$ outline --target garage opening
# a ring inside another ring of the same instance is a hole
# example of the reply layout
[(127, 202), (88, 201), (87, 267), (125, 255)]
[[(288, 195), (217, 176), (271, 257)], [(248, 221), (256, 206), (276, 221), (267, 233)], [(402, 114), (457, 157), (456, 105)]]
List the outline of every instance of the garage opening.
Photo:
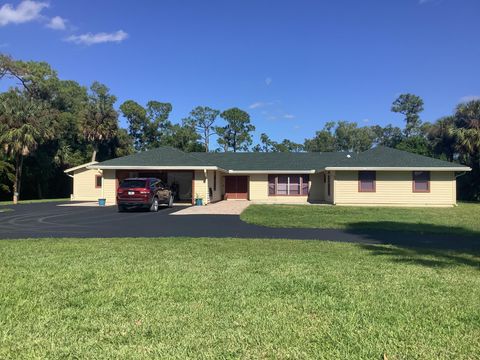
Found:
[(174, 201), (178, 203), (187, 203), (191, 204), (193, 201), (192, 193), (193, 171), (173, 171), (151, 170), (131, 170), (133, 171), (125, 170), (117, 170), (117, 183), (119, 183), (126, 178), (141, 177), (153, 177), (159, 179), (171, 188), (175, 196)]

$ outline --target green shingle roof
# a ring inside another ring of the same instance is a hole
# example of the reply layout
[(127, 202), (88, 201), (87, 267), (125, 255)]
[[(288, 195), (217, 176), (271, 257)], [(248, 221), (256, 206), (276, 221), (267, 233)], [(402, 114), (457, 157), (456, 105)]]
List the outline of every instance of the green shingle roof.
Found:
[(357, 168), (361, 167), (390, 168), (454, 168), (458, 167), (460, 172), (461, 171), (469, 170), (469, 168), (459, 164), (441, 160), (391, 148), (380, 146), (376, 147), (361, 153), (353, 154), (349, 158), (345, 158), (340, 162), (335, 165), (330, 165), (327, 167), (352, 167)]
[(267, 153), (255, 152), (250, 153), (193, 153), (194, 156), (205, 161), (206, 163), (218, 165), (221, 169), (240, 171), (246, 171), (250, 170), (254, 171), (273, 170), (301, 170), (308, 171), (325, 168), (327, 166), (336, 164), (346, 157), (346, 153), (335, 152), (329, 153), (289, 153), (271, 152)]
[(146, 167), (205, 168), (216, 167), (229, 171), (304, 171), (321, 170), (327, 168), (365, 168), (372, 167), (379, 168), (383, 167), (388, 168), (454, 168), (459, 171), (465, 171), (469, 169), (465, 166), (385, 147), (379, 147), (357, 154), (342, 152), (329, 152), (321, 153), (317, 152), (291, 153), (262, 153), (258, 152), (246, 153), (201, 153), (197, 152), (187, 153), (171, 147), (162, 147), (123, 157), (105, 161), (91, 166), (101, 168), (125, 168), (130, 167), (135, 168)]
[(100, 167), (114, 167), (119, 166), (123, 167), (128, 166), (174, 166), (181, 166), (192, 167), (210, 165), (186, 152), (171, 147), (160, 147), (158, 148), (122, 157), (109, 160), (96, 164)]

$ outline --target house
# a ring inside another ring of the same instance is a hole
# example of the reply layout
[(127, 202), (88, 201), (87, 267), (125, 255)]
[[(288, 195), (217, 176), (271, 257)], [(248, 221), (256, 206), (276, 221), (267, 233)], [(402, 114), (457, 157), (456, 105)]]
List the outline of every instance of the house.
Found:
[(456, 204), (456, 178), (471, 169), (466, 166), (380, 146), (358, 154), (342, 152), (318, 153), (188, 153), (169, 147), (163, 147), (97, 163), (90, 163), (65, 170), (73, 179), (73, 189), (72, 200), (96, 200), (100, 197), (106, 198), (108, 204), (115, 204), (117, 187), (122, 180), (129, 177), (157, 177), (178, 189), (178, 201), (193, 202), (195, 197), (201, 197), (206, 204), (224, 199), (231, 200), (242, 199), (260, 202), (277, 203), (328, 203), (338, 205), (421, 206), (452, 206)]

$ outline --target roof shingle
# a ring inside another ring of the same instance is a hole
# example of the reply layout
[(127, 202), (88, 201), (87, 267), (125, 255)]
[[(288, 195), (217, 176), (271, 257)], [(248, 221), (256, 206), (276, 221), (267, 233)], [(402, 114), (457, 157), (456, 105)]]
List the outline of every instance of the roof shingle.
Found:
[(459, 171), (465, 171), (470, 169), (462, 165), (436, 159), (390, 148), (380, 146), (358, 154), (339, 152), (265, 153), (254, 152), (246, 153), (209, 153), (199, 152), (187, 153), (171, 147), (162, 147), (115, 159), (105, 161), (91, 166), (100, 168), (153, 167), (183, 167), (187, 168), (206, 167), (217, 167), (224, 170), (235, 171), (306, 171), (321, 170), (327, 168), (361, 168), (365, 167), (386, 168), (405, 168), (409, 167), (418, 168), (454, 168)]

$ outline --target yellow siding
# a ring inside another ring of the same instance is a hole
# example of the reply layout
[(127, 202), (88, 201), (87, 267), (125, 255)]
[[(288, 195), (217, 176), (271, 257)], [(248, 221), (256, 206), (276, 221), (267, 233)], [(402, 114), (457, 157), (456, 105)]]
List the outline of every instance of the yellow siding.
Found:
[(195, 196), (203, 199), (204, 204), (208, 204), (208, 193), (207, 188), (208, 184), (208, 180), (205, 176), (203, 170), (196, 170), (194, 174), (194, 187), (193, 191)]
[(325, 185), (323, 181), (323, 173), (319, 173), (315, 174), (310, 174), (309, 193), (309, 201), (316, 202), (320, 201), (324, 201), (325, 197), (324, 191)]
[(103, 176), (104, 195), (103, 193), (104, 198), (106, 198), (107, 205), (112, 205), (116, 204), (116, 193), (117, 189), (116, 170), (103, 170)]
[[(213, 194), (212, 198), (209, 198), (209, 202), (214, 202), (222, 200), (221, 172), (217, 171), (213, 171), (209, 170), (211, 171), (207, 171), (208, 183), (208, 187), (211, 188)], [(218, 178), (217, 179), (216, 188), (214, 191), (214, 177)]]
[(358, 171), (338, 171), (335, 173), (334, 190), (334, 202), (339, 205), (372, 205), (376, 204), (380, 205), (413, 206), (450, 206), (456, 204), (456, 181), (454, 172), (431, 172), (430, 193), (414, 193), (412, 190), (412, 171), (376, 171), (376, 192), (371, 193), (358, 191)]
[(89, 169), (83, 168), (74, 171), (73, 176), (73, 189), (72, 200), (83, 201), (97, 201), (101, 196), (101, 188), (95, 188), (95, 179), (96, 175), (101, 175), (101, 172), (95, 169)]

